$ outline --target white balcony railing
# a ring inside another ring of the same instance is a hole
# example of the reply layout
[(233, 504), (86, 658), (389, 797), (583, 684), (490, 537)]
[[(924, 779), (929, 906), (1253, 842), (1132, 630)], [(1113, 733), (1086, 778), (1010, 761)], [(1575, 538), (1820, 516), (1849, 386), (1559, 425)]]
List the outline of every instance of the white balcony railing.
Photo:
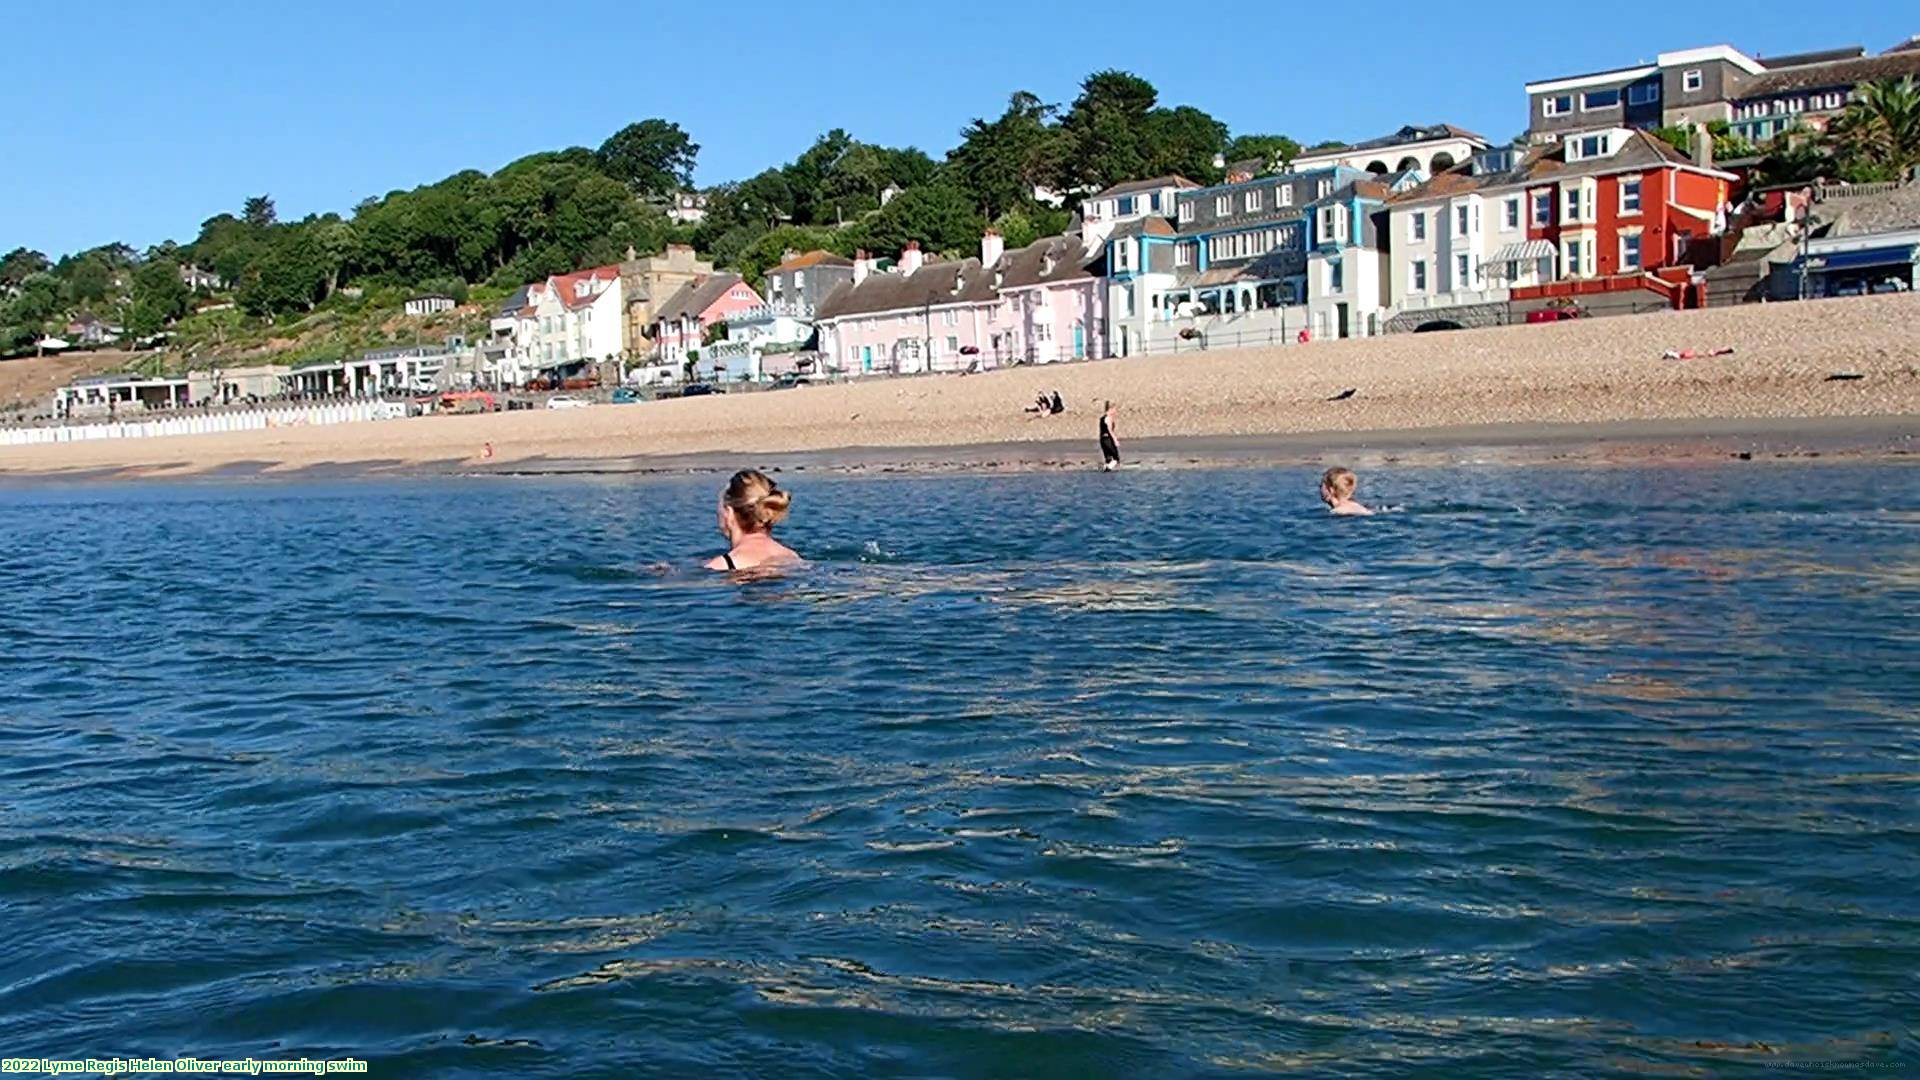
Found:
[(776, 300), (735, 313), (727, 318), (727, 322), (731, 325), (773, 321), (778, 318), (789, 318), (809, 320), (813, 317), (813, 308), (811, 304), (801, 301)]

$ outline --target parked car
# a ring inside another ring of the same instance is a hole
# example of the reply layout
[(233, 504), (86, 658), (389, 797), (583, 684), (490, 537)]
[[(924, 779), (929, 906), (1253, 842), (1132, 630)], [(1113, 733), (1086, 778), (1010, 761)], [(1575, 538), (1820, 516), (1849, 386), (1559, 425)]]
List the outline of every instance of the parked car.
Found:
[(563, 394), (553, 396), (547, 400), (546, 409), (570, 409), (589, 407), (592, 403), (584, 399)]
[(777, 376), (772, 385), (774, 389), (783, 389), (799, 387), (810, 385), (812, 381), (809, 377), (791, 372)]
[(611, 396), (611, 404), (624, 404), (643, 402), (646, 398), (633, 388), (623, 386), (614, 390)]
[(687, 384), (682, 391), (681, 396), (686, 397), (705, 396), (715, 394), (724, 394), (726, 390), (714, 384), (702, 382), (696, 382)]

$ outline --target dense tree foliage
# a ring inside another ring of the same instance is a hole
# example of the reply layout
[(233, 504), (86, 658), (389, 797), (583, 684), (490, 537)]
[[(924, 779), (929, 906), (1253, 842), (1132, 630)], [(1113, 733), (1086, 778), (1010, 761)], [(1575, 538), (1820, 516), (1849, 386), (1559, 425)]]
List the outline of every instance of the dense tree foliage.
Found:
[(1857, 182), (1898, 180), (1920, 164), (1920, 90), (1912, 77), (1897, 81), (1889, 79), (1863, 86), (1832, 127), (1830, 148), (1837, 161), (1842, 178)]
[(658, 119), (647, 119), (622, 128), (603, 143), (596, 155), (601, 169), (609, 176), (625, 184), (638, 195), (663, 197), (691, 186), (699, 148), (677, 124)]
[(151, 335), (160, 331), (170, 323), (187, 313), (192, 296), (181, 279), (178, 264), (166, 258), (157, 257), (148, 260), (135, 273), (132, 284), (132, 304), (127, 330), (137, 337)]

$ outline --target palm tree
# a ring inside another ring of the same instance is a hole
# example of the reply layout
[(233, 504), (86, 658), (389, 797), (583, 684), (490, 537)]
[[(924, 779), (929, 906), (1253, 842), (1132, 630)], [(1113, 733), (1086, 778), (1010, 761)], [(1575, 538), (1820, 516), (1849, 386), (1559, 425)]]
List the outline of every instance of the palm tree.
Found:
[(1853, 181), (1899, 180), (1920, 162), (1920, 89), (1911, 76), (1899, 81), (1887, 79), (1865, 84), (1833, 125), (1831, 136), (1844, 176)]

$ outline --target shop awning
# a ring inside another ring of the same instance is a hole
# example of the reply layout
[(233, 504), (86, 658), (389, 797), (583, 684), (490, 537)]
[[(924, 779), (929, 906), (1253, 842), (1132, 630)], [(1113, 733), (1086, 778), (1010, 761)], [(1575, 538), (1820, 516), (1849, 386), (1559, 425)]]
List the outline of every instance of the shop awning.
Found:
[(1810, 268), (1829, 271), (1881, 266), (1901, 266), (1910, 267), (1915, 261), (1916, 249), (1915, 245), (1899, 245), (1889, 247), (1810, 256), (1809, 262)]
[(1490, 267), (1494, 265), (1509, 262), (1527, 262), (1543, 258), (1553, 258), (1558, 254), (1551, 241), (1541, 240), (1533, 240), (1524, 242), (1504, 245), (1482, 264)]

